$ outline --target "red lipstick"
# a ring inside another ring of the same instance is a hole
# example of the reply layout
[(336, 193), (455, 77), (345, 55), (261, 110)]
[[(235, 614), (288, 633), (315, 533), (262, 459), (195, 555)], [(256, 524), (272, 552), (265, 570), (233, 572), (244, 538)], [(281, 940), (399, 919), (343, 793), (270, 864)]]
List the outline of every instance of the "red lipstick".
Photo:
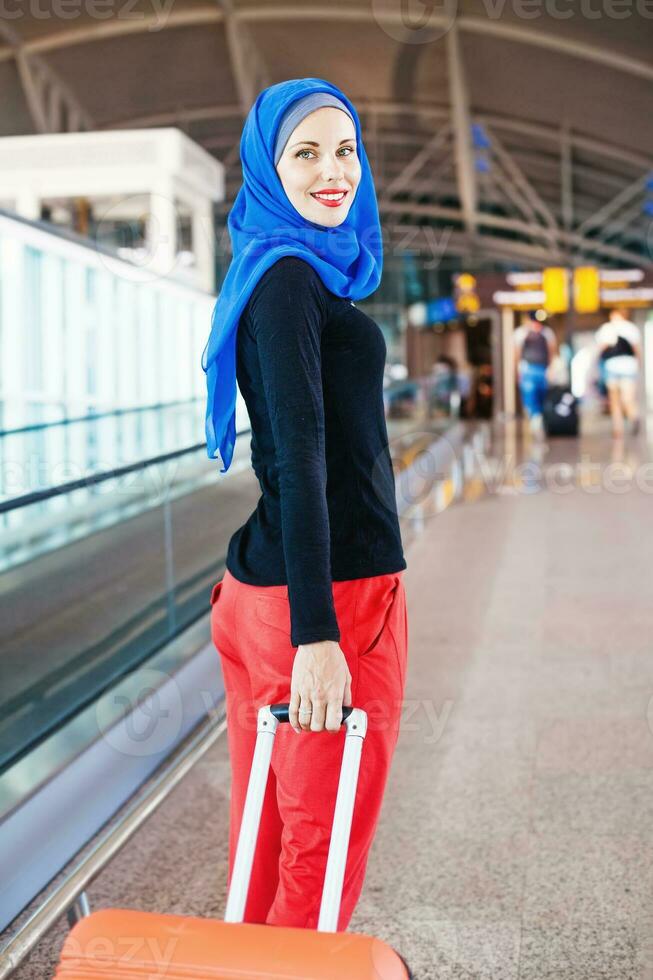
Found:
[[(347, 196), (348, 191), (344, 188), (326, 188), (315, 192), (311, 192), (311, 196), (327, 207), (337, 207), (341, 205)], [(330, 195), (329, 199), (316, 196), (321, 194)]]

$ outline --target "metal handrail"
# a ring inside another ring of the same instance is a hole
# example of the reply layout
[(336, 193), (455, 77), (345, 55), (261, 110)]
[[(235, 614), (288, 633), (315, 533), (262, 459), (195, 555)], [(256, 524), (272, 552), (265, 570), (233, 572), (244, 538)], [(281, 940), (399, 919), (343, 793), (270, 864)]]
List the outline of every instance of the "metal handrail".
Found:
[[(8, 699), (2, 705), (4, 716), (9, 719), (26, 702), (41, 703), (48, 691), (56, 688), (60, 693), (65, 691), (65, 679), (69, 674), (73, 674), (84, 665), (88, 667), (97, 658), (106, 658), (108, 654), (119, 649), (127, 637), (137, 636), (138, 625), (165, 610), (169, 600), (167, 594), (163, 594), (152, 600), (92, 645), (84, 645), (82, 649), (36, 681), (32, 682)], [(175, 583), (175, 594), (194, 594), (201, 584), (207, 588), (223, 574), (226, 567), (226, 555), (222, 555), (191, 575)], [(0, 780), (6, 771), (30, 753), (37, 750), (39, 745), (50, 732), (33, 725), (30, 731), (31, 737), (17, 751), (0, 753)], [(121, 661), (120, 676), (140, 666), (144, 660), (153, 655), (154, 650), (146, 648), (145, 652)], [(80, 713), (99, 696), (97, 691), (93, 691), (89, 700), (75, 704), (75, 712)], [(7, 816), (0, 806), (0, 820)], [(112, 684), (117, 679), (114, 675), (110, 680)]]
[(90, 853), (86, 855), (19, 930), (0, 950), (0, 980), (7, 979), (43, 937), (82, 895), (85, 889), (141, 826), (199, 760), (226, 730), (226, 713), (213, 711), (192, 732), (160, 768), (158, 777), (138, 794), (126, 813), (117, 818), (116, 824), (103, 834)]
[(0, 429), (0, 437), (5, 437), (85, 422), (93, 422), (107, 418), (118, 416), (127, 416), (143, 412), (163, 410), (169, 408), (206, 401), (204, 396), (196, 396), (191, 398), (179, 399), (168, 402), (163, 402), (140, 406), (131, 406), (127, 408), (120, 408), (69, 418), (64, 418), (47, 422), (41, 422), (9, 429)]
[[(15, 498), (0, 502), (0, 514), (18, 509), (35, 503), (69, 493), (77, 489), (99, 484), (108, 480), (141, 470), (151, 466), (188, 455), (206, 447), (206, 442), (201, 442), (192, 446), (162, 454), (96, 474), (90, 474), (79, 479), (58, 486), (31, 492)], [(236, 433), (236, 439), (251, 432), (251, 428), (247, 428)]]

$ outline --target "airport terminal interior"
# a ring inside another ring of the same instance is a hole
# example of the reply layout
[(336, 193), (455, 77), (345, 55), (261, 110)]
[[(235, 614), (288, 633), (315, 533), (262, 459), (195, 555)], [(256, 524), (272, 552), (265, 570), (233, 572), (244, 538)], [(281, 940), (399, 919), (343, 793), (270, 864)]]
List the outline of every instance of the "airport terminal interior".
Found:
[[(383, 405), (406, 568), (408, 651), (399, 735), (363, 887), (348, 929), (393, 947), (406, 972), (350, 971), (351, 980), (653, 980), (653, 547), (653, 7), (644, 0), (445, 0), (441, 5), (405, 0), (4, 0), (0, 22), (0, 980), (53, 979), (76, 927), (103, 908), (224, 921), (227, 896), (231, 778), (223, 677), (211, 630), (212, 598), (225, 573), (229, 539), (256, 509), (263, 490), (251, 465), (254, 440), (241, 390), (235, 403), (236, 443), (228, 474), (205, 451), (206, 378), (201, 362), (217, 298), (232, 258), (227, 219), (243, 181), (240, 140), (245, 121), (261, 90), (290, 79), (326, 79), (345, 93), (358, 112), (382, 227), (383, 271), (377, 290), (354, 304), (378, 324), (386, 347)], [(65, 973), (65, 977), (342, 977), (306, 963), (306, 973), (220, 972), (217, 962), (166, 974), (166, 965)]]

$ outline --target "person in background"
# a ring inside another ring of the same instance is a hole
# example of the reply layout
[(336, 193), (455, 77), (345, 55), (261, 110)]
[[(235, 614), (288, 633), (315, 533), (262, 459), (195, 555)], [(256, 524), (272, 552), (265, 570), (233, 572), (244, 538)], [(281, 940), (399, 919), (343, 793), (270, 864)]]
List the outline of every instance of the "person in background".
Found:
[(467, 366), (457, 371), (457, 383), (460, 400), (460, 416), (465, 418), (470, 417), (471, 395), (471, 381), (470, 370)]
[(514, 360), (516, 375), (524, 409), (528, 418), (531, 431), (540, 434), (543, 430), (543, 412), (544, 400), (548, 387), (547, 372), (550, 362), (557, 354), (557, 342), (554, 332), (549, 326), (544, 324), (531, 312), (523, 316), (521, 325), (514, 332)]
[(492, 366), (490, 363), (480, 364), (477, 371), (473, 393), (473, 401), (471, 409), (472, 415), (479, 418), (488, 419), (492, 418), (493, 398), (493, 375)]
[(598, 329), (595, 339), (599, 349), (599, 357), (603, 364), (612, 422), (612, 433), (615, 438), (622, 438), (624, 431), (624, 414), (631, 423), (631, 430), (634, 435), (638, 434), (640, 424), (637, 400), (637, 384), (642, 357), (641, 350), (641, 333), (637, 325), (627, 319), (625, 311), (621, 309), (612, 309), (609, 315), (609, 320)]
[(458, 389), (457, 364), (454, 358), (446, 354), (440, 354), (433, 367), (432, 374), (432, 386), (430, 396), (430, 410), (436, 413), (450, 415), (452, 411), (452, 396)]

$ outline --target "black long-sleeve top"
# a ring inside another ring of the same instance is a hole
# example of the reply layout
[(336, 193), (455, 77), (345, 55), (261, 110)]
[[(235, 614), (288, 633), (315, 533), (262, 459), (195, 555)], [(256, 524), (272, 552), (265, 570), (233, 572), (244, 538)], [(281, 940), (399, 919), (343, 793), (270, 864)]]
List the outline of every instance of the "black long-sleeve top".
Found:
[(341, 639), (333, 602), (332, 582), (385, 574), (406, 568), (397, 513), (394, 481), (383, 403), (383, 376), (387, 345), (379, 326), (351, 302), (332, 293), (309, 263), (296, 256), (285, 256), (273, 264), (259, 279), (240, 318), (237, 336), (237, 380), (250, 416), (252, 464), (262, 492), (254, 512), (230, 539), (226, 564), (233, 577), (252, 585), (287, 584), (291, 619), (290, 645)]

